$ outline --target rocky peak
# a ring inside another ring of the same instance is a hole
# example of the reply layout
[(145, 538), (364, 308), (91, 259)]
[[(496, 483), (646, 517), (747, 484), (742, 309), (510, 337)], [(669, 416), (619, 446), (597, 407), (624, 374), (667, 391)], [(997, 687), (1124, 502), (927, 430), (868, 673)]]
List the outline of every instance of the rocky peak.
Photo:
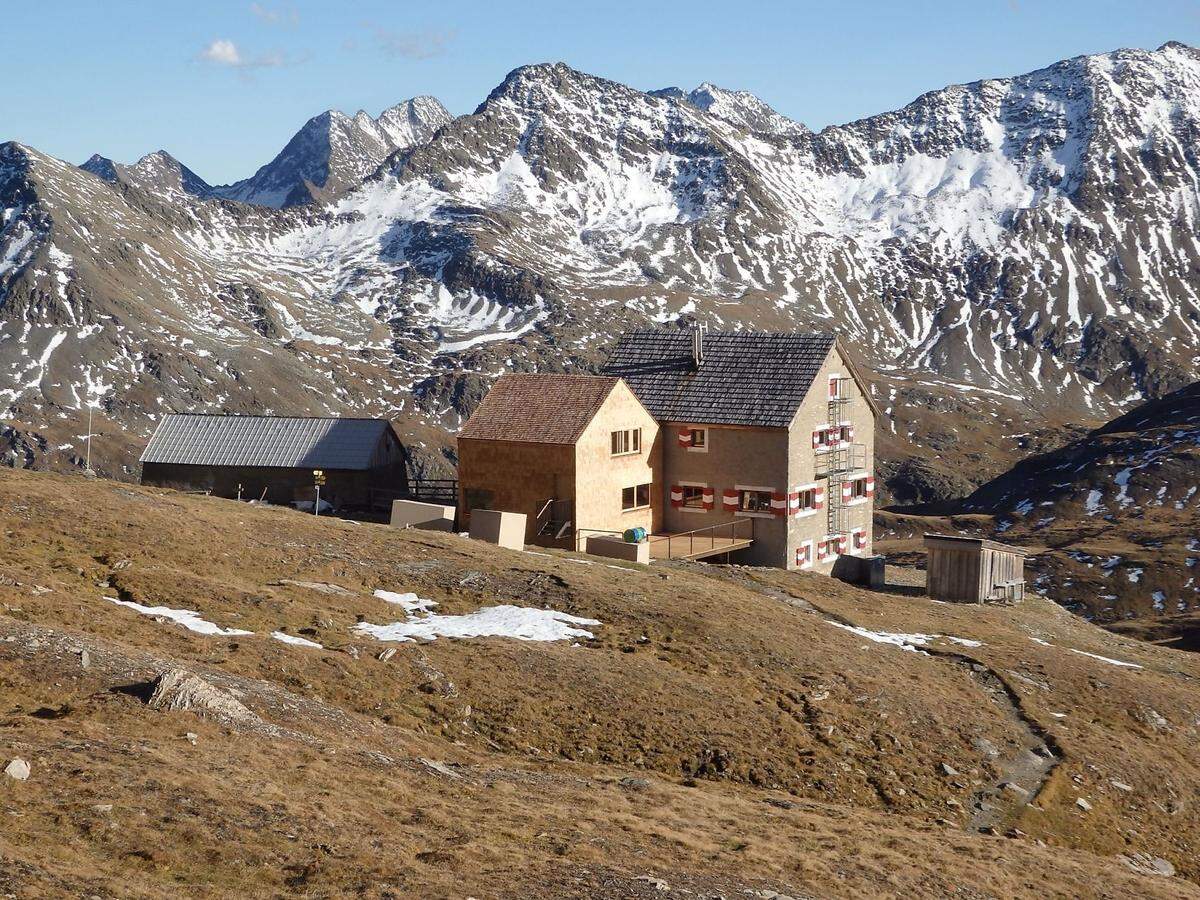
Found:
[(679, 92), (681, 99), (695, 107), (753, 133), (802, 136), (811, 133), (807, 127), (780, 114), (758, 97), (750, 92), (727, 90), (706, 82), (687, 93)]
[(199, 176), (165, 150), (160, 149), (144, 156), (131, 165), (123, 165), (99, 154), (94, 154), (79, 167), (111, 183), (124, 183), (160, 196), (167, 194), (204, 198), (212, 196), (213, 188)]
[(87, 161), (80, 165), (81, 169), (96, 175), (106, 181), (114, 182), (118, 180), (116, 165), (113, 160), (94, 153)]
[(388, 108), (377, 119), (361, 109), (353, 117), (332, 108), (309, 119), (275, 158), (249, 179), (214, 189), (217, 195), (245, 202), (279, 208), (332, 199), (357, 184), (374, 170), (393, 152), (428, 140), (436, 130), (452, 119), (443, 105), (432, 97), (417, 97)]

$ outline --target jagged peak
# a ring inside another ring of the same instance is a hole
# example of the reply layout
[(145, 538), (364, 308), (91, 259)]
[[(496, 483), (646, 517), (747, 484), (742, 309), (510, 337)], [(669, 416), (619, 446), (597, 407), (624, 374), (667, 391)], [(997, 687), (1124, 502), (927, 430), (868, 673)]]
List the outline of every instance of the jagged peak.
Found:
[(649, 96), (624, 84), (580, 71), (562, 62), (547, 62), (521, 66), (511, 71), (476, 110), (477, 114), (487, 109), (490, 104), (507, 100), (519, 106), (539, 107), (545, 104), (551, 97), (593, 91), (616, 96)]

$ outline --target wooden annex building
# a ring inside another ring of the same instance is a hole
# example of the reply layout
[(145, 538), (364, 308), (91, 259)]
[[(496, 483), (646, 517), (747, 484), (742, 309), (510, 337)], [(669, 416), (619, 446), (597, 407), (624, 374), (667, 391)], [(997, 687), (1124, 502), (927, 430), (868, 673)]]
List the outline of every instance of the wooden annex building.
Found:
[(978, 603), (992, 601), (1014, 602), (1023, 599), (1025, 582), (1023, 569), (1026, 551), (1022, 548), (985, 539), (959, 536), (926, 534), (923, 541), (927, 550), (927, 592), (932, 600)]
[(389, 421), (363, 418), (171, 414), (162, 419), (141, 457), (141, 483), (194, 491), (204, 491), (221, 497), (263, 500), (280, 504), (314, 500), (314, 471), (322, 471), (324, 481), (320, 498), (338, 508), (369, 508), (377, 496), (387, 501), (406, 492), (407, 480), (404, 449)]

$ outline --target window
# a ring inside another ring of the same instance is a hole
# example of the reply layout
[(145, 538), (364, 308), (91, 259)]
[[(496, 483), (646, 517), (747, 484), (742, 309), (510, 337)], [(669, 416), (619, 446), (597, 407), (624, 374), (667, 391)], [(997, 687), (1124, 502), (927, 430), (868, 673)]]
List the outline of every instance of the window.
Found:
[(796, 566), (802, 569), (811, 567), (814, 561), (813, 550), (813, 541), (809, 540), (800, 544), (796, 551)]
[(702, 427), (682, 426), (678, 432), (678, 443), (680, 447), (686, 448), (690, 451), (707, 452), (707, 438), (708, 428)]
[(851, 500), (865, 499), (867, 497), (866, 482), (866, 478), (861, 478), (851, 481)]
[(640, 428), (619, 430), (611, 432), (611, 452), (612, 456), (641, 453), (641, 439), (642, 433)]
[(622, 493), (622, 510), (625, 511), (643, 508), (650, 506), (650, 489), (651, 487), (649, 483), (623, 488)]
[(804, 512), (816, 509), (816, 500), (817, 490), (815, 486), (798, 492), (799, 496), (798, 512)]
[(682, 485), (683, 499), (682, 507), (686, 508), (705, 509), (704, 495), (708, 489), (702, 486)]
[(773, 514), (772, 502), (773, 491), (763, 490), (744, 489), (739, 492), (738, 511), (743, 512)]

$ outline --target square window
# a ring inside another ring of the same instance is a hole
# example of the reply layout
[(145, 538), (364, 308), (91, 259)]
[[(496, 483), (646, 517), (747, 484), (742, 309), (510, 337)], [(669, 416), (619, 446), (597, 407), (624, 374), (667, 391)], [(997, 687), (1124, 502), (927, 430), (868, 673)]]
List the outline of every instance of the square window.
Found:
[(706, 488), (702, 486), (682, 485), (683, 499), (683, 507), (688, 508), (704, 509), (704, 505), (703, 498)]
[(740, 490), (739, 495), (739, 501), (738, 510), (744, 512), (773, 513), (772, 501), (773, 497), (773, 491), (749, 490)]
[(627, 511), (646, 507), (650, 505), (650, 493), (651, 485), (648, 483), (627, 487), (622, 489), (622, 510)]

